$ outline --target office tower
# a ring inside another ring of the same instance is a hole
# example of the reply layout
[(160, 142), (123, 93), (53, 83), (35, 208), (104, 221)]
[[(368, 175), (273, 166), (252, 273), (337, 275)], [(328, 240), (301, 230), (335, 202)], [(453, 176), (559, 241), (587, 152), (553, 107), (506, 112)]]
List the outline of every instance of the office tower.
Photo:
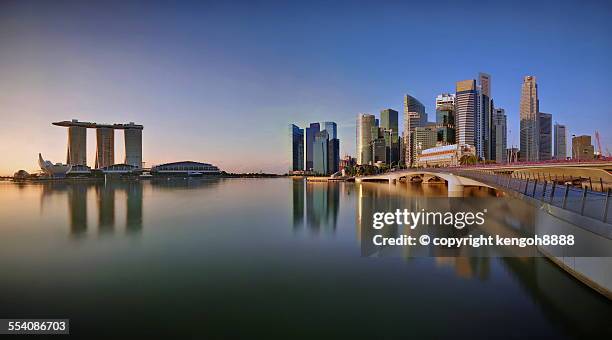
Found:
[(423, 126), (427, 121), (424, 105), (415, 98), (407, 94), (404, 97), (404, 115), (403, 126), (404, 160), (407, 167), (413, 166), (414, 158), (412, 154), (412, 148), (413, 144), (412, 139), (412, 133), (416, 127)]
[(329, 138), (330, 140), (335, 139), (337, 139), (337, 124), (334, 122), (325, 122), (323, 123), (324, 129), (328, 132)]
[(561, 124), (555, 123), (554, 128), (554, 158), (558, 160), (565, 160), (567, 157), (567, 141), (566, 143), (567, 135), (566, 126)]
[(552, 114), (540, 112), (539, 115), (539, 160), (543, 161), (552, 159)]
[(491, 79), (490, 75), (483, 73), (479, 73), (478, 78), (478, 84), (477, 88), (478, 92), (478, 106), (475, 127), (476, 151), (479, 158), (486, 159), (491, 159), (491, 153), (492, 149), (491, 140), (491, 135), (492, 105), (493, 107), (491, 96)]
[(306, 149), (306, 160), (305, 164), (306, 166), (305, 170), (312, 171), (314, 167), (313, 158), (313, 147), (316, 133), (320, 132), (320, 127), (319, 123), (311, 123), (309, 127), (306, 128), (305, 151)]
[(96, 151), (95, 168), (103, 168), (114, 164), (114, 128), (103, 127), (96, 129), (97, 144)]
[(324, 175), (328, 173), (328, 148), (329, 135), (325, 129), (316, 133), (314, 138), (313, 149), (313, 168), (315, 173)]
[(414, 143), (413, 144), (413, 153), (416, 161), (416, 157), (421, 154), (422, 151), (436, 146), (437, 138), (437, 129), (435, 125), (431, 124), (431, 125), (419, 127), (416, 127), (413, 132)]
[(381, 118), (380, 123), (383, 130), (386, 147), (386, 163), (390, 165), (398, 165), (400, 156), (399, 151), (400, 153), (399, 131), (398, 112), (392, 109), (385, 109), (381, 111)]
[(491, 160), (494, 160), (498, 163), (506, 163), (508, 159), (507, 156), (507, 120), (504, 108), (494, 108), (492, 116), (491, 144)]
[(386, 165), (387, 161), (387, 152), (386, 143), (384, 138), (377, 138), (372, 141), (372, 155), (373, 163), (375, 164), (378, 162), (385, 163)]
[(478, 104), (478, 93), (475, 80), (471, 79), (472, 80), (464, 80), (456, 83), (455, 106), (455, 126), (456, 130), (455, 134), (457, 143), (461, 145), (467, 144), (472, 146), (476, 146), (476, 140), (475, 127)]
[(136, 125), (132, 122), (130, 124), (126, 124), (124, 129), (125, 149), (125, 164), (131, 165), (142, 169), (142, 126)]
[(380, 127), (384, 129), (396, 131), (397, 133), (399, 127), (398, 120), (398, 111), (391, 109), (383, 109), (380, 113), (381, 116), (380, 121)]
[(437, 141), (443, 144), (455, 144), (455, 94), (442, 93), (436, 97), (436, 114), (437, 136)]
[[(83, 126), (68, 126), (68, 141), (67, 160), (67, 164), (72, 165), (87, 165), (86, 155), (87, 151), (86, 149), (87, 139), (87, 128)], [(74, 120), (71, 122), (75, 123), (78, 121)]]
[(333, 139), (329, 139), (328, 144), (328, 163), (327, 165), (329, 174), (333, 174), (339, 171), (340, 155), (339, 157), (340, 149), (340, 143), (339, 139), (335, 138)]
[(533, 162), (539, 160), (539, 111), (538, 90), (535, 76), (525, 76), (522, 84), (520, 104), (520, 155), (519, 157), (521, 161), (529, 161)]
[(290, 124), (289, 129), (290, 137), (291, 159), (291, 164), (290, 171), (300, 171), (304, 170), (304, 130), (293, 124)]
[(360, 165), (370, 164), (372, 161), (372, 153), (371, 149), (372, 135), (372, 127), (375, 127), (375, 116), (370, 114), (359, 114), (357, 121), (357, 138), (356, 142), (357, 164)]
[(576, 136), (572, 138), (572, 159), (581, 160), (590, 160), (594, 159), (594, 147), (591, 143), (591, 136), (587, 135), (582, 135), (580, 136)]

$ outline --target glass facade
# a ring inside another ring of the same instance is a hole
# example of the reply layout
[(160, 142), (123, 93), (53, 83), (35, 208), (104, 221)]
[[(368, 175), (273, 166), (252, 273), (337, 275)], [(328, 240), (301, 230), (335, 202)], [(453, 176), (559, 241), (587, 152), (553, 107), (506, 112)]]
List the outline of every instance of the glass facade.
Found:
[(291, 163), (290, 171), (299, 171), (304, 170), (304, 130), (293, 124), (289, 126), (291, 154)]
[(552, 114), (540, 112), (539, 115), (539, 160), (552, 160)]
[(328, 174), (328, 145), (329, 137), (328, 132), (324, 130), (315, 134), (313, 146), (313, 169), (315, 173), (320, 174)]
[(313, 155), (313, 151), (315, 136), (320, 130), (320, 123), (311, 123), (309, 127), (306, 128), (306, 137), (305, 144), (306, 155), (305, 170), (312, 171), (314, 168)]

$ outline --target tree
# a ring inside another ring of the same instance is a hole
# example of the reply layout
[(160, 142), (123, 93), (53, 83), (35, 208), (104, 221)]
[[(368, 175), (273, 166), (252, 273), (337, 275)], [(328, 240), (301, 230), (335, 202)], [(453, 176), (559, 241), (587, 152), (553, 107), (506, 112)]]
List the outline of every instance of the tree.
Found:
[(472, 155), (463, 155), (460, 159), (460, 161), (459, 161), (461, 165), (473, 165), (478, 163), (478, 160), (476, 156)]

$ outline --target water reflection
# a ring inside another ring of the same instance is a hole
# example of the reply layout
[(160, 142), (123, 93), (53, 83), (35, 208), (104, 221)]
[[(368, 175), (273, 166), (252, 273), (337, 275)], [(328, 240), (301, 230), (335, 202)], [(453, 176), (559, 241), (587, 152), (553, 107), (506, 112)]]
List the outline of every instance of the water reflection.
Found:
[(68, 217), (70, 234), (76, 238), (84, 236), (88, 230), (89, 219), (88, 212), (88, 194), (92, 191), (96, 199), (98, 233), (103, 234), (113, 234), (116, 226), (116, 205), (117, 197), (125, 197), (126, 215), (125, 231), (132, 233), (137, 233), (141, 231), (143, 226), (143, 184), (138, 181), (114, 181), (47, 182), (42, 184), (40, 207), (42, 213), (46, 201), (55, 195), (66, 195), (68, 202)]
[(76, 183), (70, 186), (68, 192), (68, 205), (70, 220), (70, 233), (74, 236), (81, 236), (87, 231), (87, 193), (88, 189), (86, 184), (82, 183)]
[(309, 230), (315, 233), (319, 233), (323, 229), (333, 233), (337, 228), (340, 197), (340, 185), (337, 183), (317, 182), (305, 181), (301, 179), (294, 179), (292, 183), (293, 195), (293, 225), (294, 229), (298, 229), (303, 225), (304, 211), (306, 212), (306, 224)]

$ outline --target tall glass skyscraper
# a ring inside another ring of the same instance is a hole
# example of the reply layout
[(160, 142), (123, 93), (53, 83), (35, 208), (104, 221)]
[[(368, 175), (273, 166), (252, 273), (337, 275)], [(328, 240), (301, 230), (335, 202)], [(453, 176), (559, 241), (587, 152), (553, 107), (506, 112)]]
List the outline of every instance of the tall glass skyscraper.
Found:
[(446, 144), (455, 144), (455, 94), (442, 93), (436, 97), (436, 114), (437, 136), (437, 141)]
[(567, 157), (567, 135), (566, 126), (561, 124), (555, 123), (554, 128), (554, 158), (560, 160), (565, 160)]
[(313, 155), (313, 148), (315, 139), (315, 135), (320, 131), (320, 127), (319, 123), (311, 123), (309, 127), (306, 128), (305, 146), (306, 154), (305, 170), (310, 171), (314, 170)]
[(475, 130), (476, 126), (476, 119), (478, 104), (478, 93), (475, 80), (473, 79), (456, 82), (455, 104), (456, 110), (455, 116), (456, 138), (456, 142), (461, 145), (466, 144), (476, 147), (476, 134)]
[(337, 124), (334, 122), (323, 122), (324, 130), (328, 135), (328, 150), (327, 155), (328, 159), (327, 164), (327, 173), (332, 174), (338, 171), (340, 156), (339, 152), (340, 142), (337, 136)]
[(540, 112), (539, 115), (539, 160), (548, 160), (552, 159), (552, 114)]
[(399, 154), (400, 150), (399, 133), (398, 111), (391, 109), (383, 109), (380, 113), (381, 116), (380, 121), (380, 127), (383, 131), (384, 135), (386, 155), (385, 159), (388, 165), (398, 165), (400, 156)]
[(372, 128), (375, 127), (375, 116), (370, 114), (359, 114), (357, 120), (356, 143), (357, 164), (361, 165), (368, 164), (372, 163), (372, 152), (371, 148), (372, 136)]
[(427, 117), (425, 112), (425, 108), (423, 104), (411, 95), (406, 94), (404, 97), (404, 118), (403, 122), (404, 156), (405, 164), (409, 167), (413, 165), (415, 160), (412, 152), (413, 148), (412, 133), (414, 132), (414, 128), (425, 125), (427, 121)]
[(520, 161), (539, 161), (539, 109), (538, 90), (535, 76), (525, 76), (523, 82), (521, 91), (520, 108)]
[(330, 140), (333, 139), (337, 139), (337, 124), (334, 122), (323, 122), (323, 126), (325, 131), (327, 131)]
[(494, 160), (498, 163), (505, 163), (508, 161), (507, 152), (507, 118), (505, 114), (505, 110), (502, 108), (497, 108), (493, 110), (492, 119), (491, 142), (492, 149), (491, 150), (491, 160)]
[(328, 173), (333, 174), (339, 171), (340, 155), (340, 143), (339, 139), (335, 138), (328, 141)]
[(292, 163), (290, 167), (290, 171), (299, 171), (304, 170), (304, 130), (293, 124), (289, 126), (290, 141), (291, 155), (292, 155), (291, 160)]
[(478, 78), (478, 113), (476, 116), (475, 132), (476, 144), (476, 152), (479, 157), (485, 159), (492, 159), (491, 154), (493, 146), (491, 144), (491, 125), (493, 105), (491, 97), (491, 76), (485, 73), (479, 73)]
[(313, 146), (313, 170), (318, 174), (328, 174), (328, 147), (329, 135), (326, 130), (318, 132), (315, 135)]

